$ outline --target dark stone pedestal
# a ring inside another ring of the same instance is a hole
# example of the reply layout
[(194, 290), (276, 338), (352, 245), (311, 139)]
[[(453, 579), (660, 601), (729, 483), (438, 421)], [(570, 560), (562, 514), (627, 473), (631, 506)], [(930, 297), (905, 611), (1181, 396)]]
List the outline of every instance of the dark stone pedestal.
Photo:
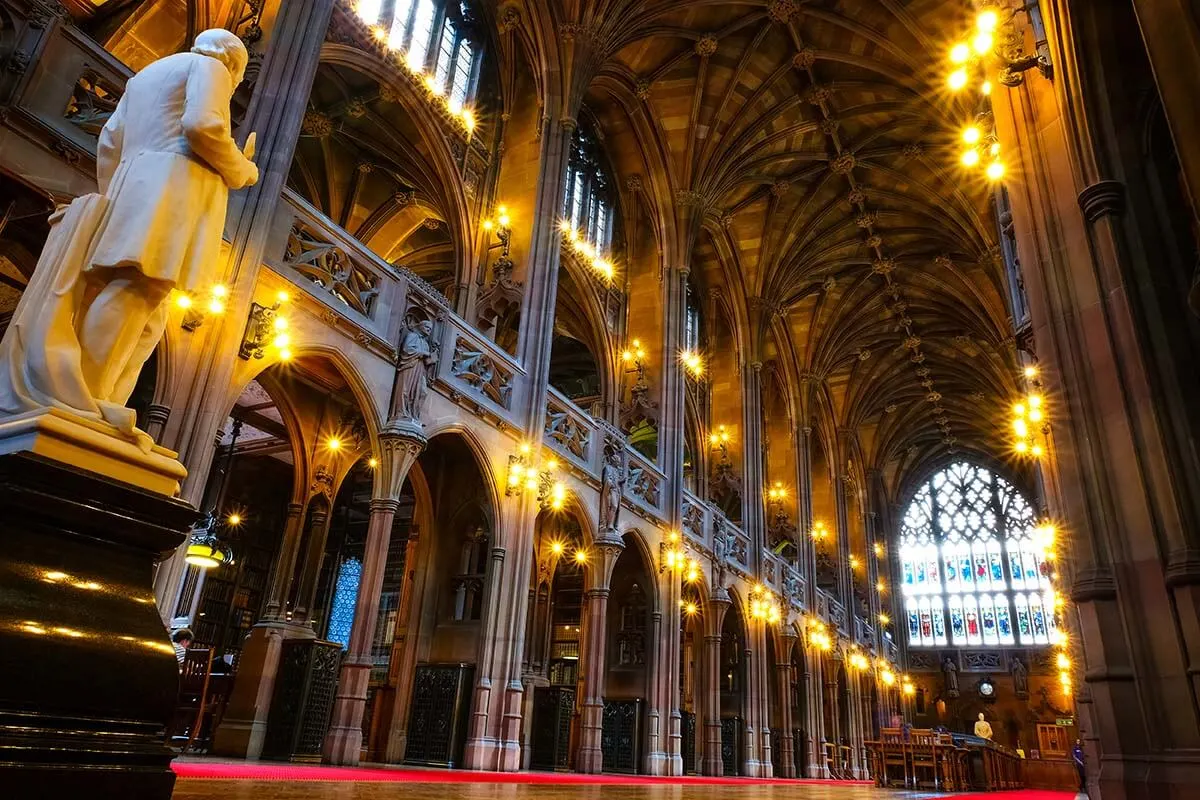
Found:
[(178, 546), (197, 514), (188, 504), (25, 452), (0, 456), (0, 795), (7, 800), (93, 798), (168, 799), (175, 783), (163, 734), (177, 698), (179, 669), (151, 591), (154, 562)]

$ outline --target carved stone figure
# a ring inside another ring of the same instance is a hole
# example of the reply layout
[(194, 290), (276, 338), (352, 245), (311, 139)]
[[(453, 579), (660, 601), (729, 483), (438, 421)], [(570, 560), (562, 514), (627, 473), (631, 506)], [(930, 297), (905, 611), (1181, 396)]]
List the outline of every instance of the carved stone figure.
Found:
[(605, 463), (601, 473), (601, 488), (599, 526), (601, 534), (608, 533), (615, 534), (619, 510), (625, 482), (625, 467), (623, 450), (610, 446), (607, 450)]
[(398, 361), (397, 393), (394, 414), (398, 418), (416, 421), (420, 419), (427, 393), (429, 370), (436, 360), (435, 351), (431, 341), (433, 326), (431, 320), (421, 320), (415, 327), (409, 327), (401, 345)]
[(106, 420), (148, 451), (151, 439), (134, 428), (135, 412), (124, 407), (143, 365), (159, 342), (168, 319), (167, 295), (174, 289), (200, 292), (219, 280), (220, 248), (229, 191), (256, 183), (259, 171), (253, 162), (253, 133), (242, 151), (231, 137), (229, 104), (235, 87), (241, 82), (249, 56), (239, 37), (225, 30), (209, 30), (199, 35), (191, 52), (175, 54), (152, 63), (128, 81), (126, 91), (100, 134), (97, 151), (98, 194), (83, 195), (51, 216), (51, 235), (0, 347), (0, 413), (15, 414), (53, 407), (91, 419)]
[(990, 740), (993, 735), (993, 731), (991, 725), (986, 721), (984, 713), (980, 712), (974, 727), (974, 733), (977, 737)]
[(1026, 668), (1019, 658), (1014, 657), (1012, 660), (1011, 669), (1014, 683), (1015, 693), (1018, 698), (1024, 699), (1028, 697), (1028, 673)]
[(943, 669), (945, 681), (945, 686), (947, 694), (950, 698), (957, 698), (959, 695), (959, 687), (957, 673), (957, 667), (951, 659), (947, 657), (943, 662)]

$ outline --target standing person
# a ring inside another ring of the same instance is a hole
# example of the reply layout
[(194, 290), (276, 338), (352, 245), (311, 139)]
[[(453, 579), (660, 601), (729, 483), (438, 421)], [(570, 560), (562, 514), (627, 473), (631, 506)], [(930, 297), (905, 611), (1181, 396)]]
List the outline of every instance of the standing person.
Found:
[(189, 628), (182, 628), (172, 633), (172, 640), (175, 653), (178, 663), (182, 667), (187, 651), (195, 637)]
[(1080, 738), (1077, 739), (1072, 750), (1072, 756), (1074, 765), (1078, 775), (1079, 783), (1079, 793), (1087, 795), (1085, 757)]

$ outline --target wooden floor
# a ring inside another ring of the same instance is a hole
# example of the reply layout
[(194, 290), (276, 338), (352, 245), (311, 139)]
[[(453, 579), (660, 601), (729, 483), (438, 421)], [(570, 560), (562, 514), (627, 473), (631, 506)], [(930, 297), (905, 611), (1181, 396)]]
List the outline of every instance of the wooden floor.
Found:
[(855, 785), (840, 786), (795, 784), (789, 785), (677, 785), (663, 784), (641, 785), (581, 785), (445, 783), (405, 783), (299, 782), (179, 779), (172, 800), (377, 800), (403, 798), (407, 800), (883, 800), (920, 800), (947, 795), (877, 789), (871, 786)]

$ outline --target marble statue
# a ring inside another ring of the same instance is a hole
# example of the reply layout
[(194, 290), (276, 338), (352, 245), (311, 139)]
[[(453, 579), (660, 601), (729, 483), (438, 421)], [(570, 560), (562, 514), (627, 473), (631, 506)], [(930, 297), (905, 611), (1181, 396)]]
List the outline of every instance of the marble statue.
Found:
[(991, 725), (985, 720), (985, 714), (981, 712), (974, 726), (974, 735), (980, 738), (991, 740), (993, 736), (993, 731)]
[(955, 698), (959, 696), (959, 689), (957, 673), (957, 668), (953, 661), (947, 657), (943, 663), (943, 669), (947, 694), (951, 698)]
[(50, 216), (51, 233), (0, 347), (0, 414), (10, 415), (55, 408), (89, 419), (107, 421), (147, 452), (153, 443), (134, 427), (135, 412), (125, 407), (143, 365), (157, 346), (167, 323), (170, 291), (205, 291), (221, 277), (220, 249), (229, 191), (255, 184), (259, 171), (253, 162), (254, 134), (240, 150), (231, 135), (229, 105), (234, 89), (241, 81), (249, 56), (239, 37), (223, 29), (201, 32), (190, 52), (171, 55), (151, 64), (129, 80), (124, 94), (100, 134), (97, 151), (98, 193), (83, 195)]
[(1028, 674), (1026, 668), (1019, 658), (1014, 657), (1011, 664), (1011, 668), (1014, 684), (1015, 693), (1017, 697), (1023, 699), (1028, 697)]
[(432, 322), (427, 319), (421, 321), (414, 327), (408, 327), (402, 343), (397, 365), (397, 396), (395, 416), (402, 419), (419, 420), (424, 407), (428, 383), (429, 369), (436, 361), (435, 349), (431, 339), (433, 328)]
[(601, 487), (599, 525), (601, 533), (608, 532), (615, 533), (617, 529), (617, 520), (624, 487), (625, 475), (623, 451), (615, 447), (610, 447), (601, 474)]

